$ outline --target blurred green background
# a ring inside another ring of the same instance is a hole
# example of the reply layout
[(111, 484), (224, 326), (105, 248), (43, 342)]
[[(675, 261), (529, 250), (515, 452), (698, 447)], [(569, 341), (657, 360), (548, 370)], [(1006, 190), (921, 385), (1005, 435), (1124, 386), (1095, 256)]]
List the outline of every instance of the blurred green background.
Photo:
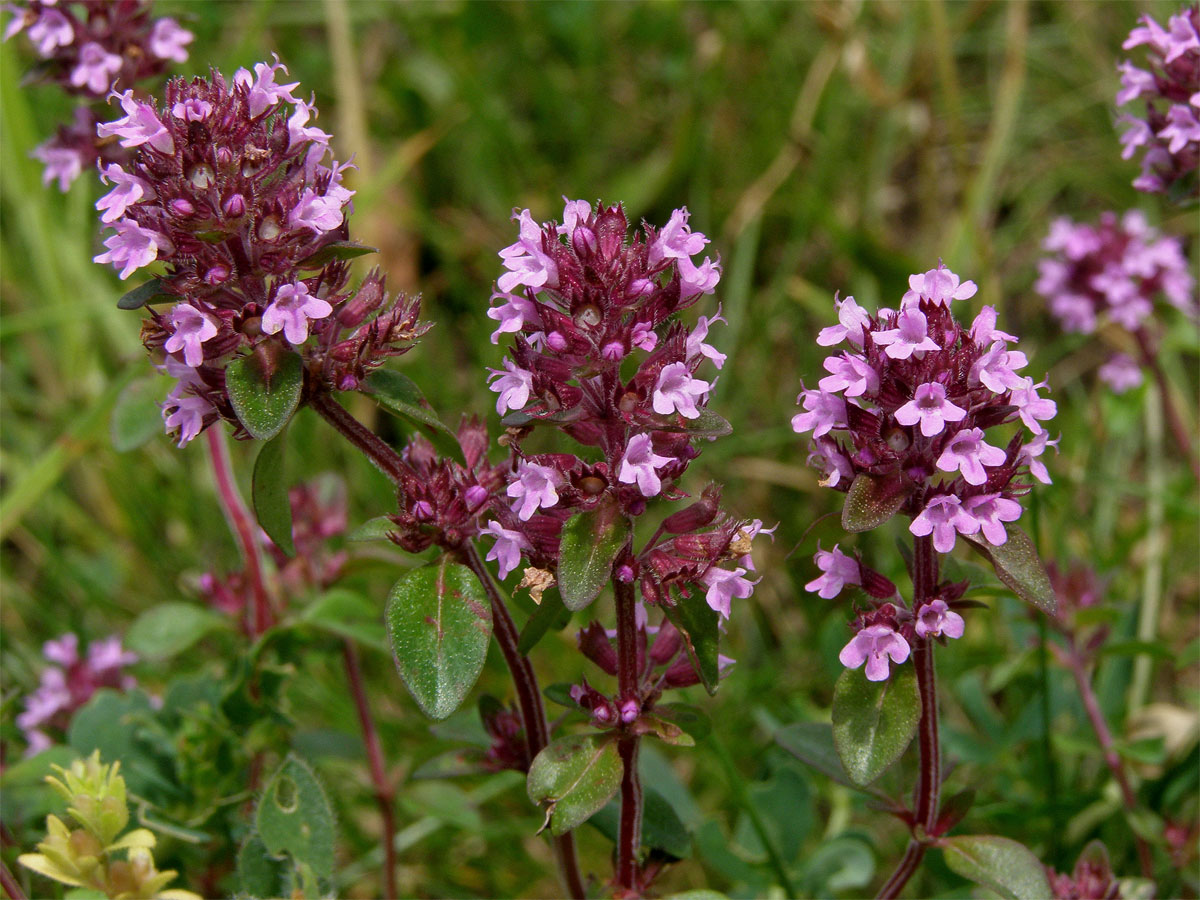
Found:
[[(485, 311), (515, 207), (557, 219), (563, 197), (623, 201), (632, 219), (660, 223), (684, 204), (725, 265), (717, 296), (728, 322), (711, 341), (729, 356), (709, 408), (731, 420), (735, 432), (705, 448), (684, 487), (722, 481), (729, 508), (780, 527), (756, 553), (763, 578), (752, 600), (735, 606), (724, 649), (739, 662), (709, 708), (717, 728), (697, 749), (649, 753), (652, 775), (692, 830), (696, 854), (663, 877), (663, 892), (707, 885), (740, 896), (779, 892), (744, 807), (758, 804), (801, 890), (859, 897), (875, 888), (904, 848), (903, 827), (775, 747), (773, 729), (794, 721), (826, 719), (850, 608), (803, 592), (817, 544), (852, 547), (907, 589), (896, 544), (902, 524), (846, 539), (834, 515), (842, 495), (821, 488), (789, 423), (801, 381), (823, 375), (815, 332), (833, 321), (835, 289), (869, 307), (896, 304), (910, 274), (944, 263), (981, 287), (971, 307), (994, 303), (1058, 401), (1061, 454), (1047, 459), (1055, 484), (1035, 490), (1024, 521), (1048, 559), (1084, 561), (1103, 575), (1122, 650), (1105, 656), (1097, 677), (1102, 703), (1120, 738), (1139, 735), (1145, 814), (1135, 826), (1160, 836), (1165, 822), (1196, 823), (1198, 660), (1197, 487), (1162, 426), (1152, 386), (1117, 397), (1095, 381), (1094, 369), (1129, 339), (1115, 329), (1091, 338), (1061, 335), (1032, 289), (1040, 242), (1058, 214), (1092, 222), (1102, 210), (1138, 207), (1197, 256), (1197, 216), (1132, 190), (1137, 164), (1120, 160), (1113, 104), (1121, 42), (1144, 10), (1166, 20), (1174, 5), (1109, 3), (344, 3), (332, 2), (158, 3), (198, 35), (182, 73), (231, 72), (278, 53), (305, 92), (313, 91), (340, 158), (355, 155), (353, 237), (376, 247), (392, 288), (423, 294), (430, 335), (398, 363), (450, 422), (462, 411), (495, 417), (484, 368), (500, 364)], [(40, 643), (69, 629), (94, 638), (120, 631), (153, 604), (192, 597), (199, 572), (236, 568), (238, 556), (217, 504), (201, 441), (180, 451), (161, 435), (126, 453), (113, 449), (109, 420), (120, 389), (148, 372), (135, 315), (114, 308), (124, 286), (90, 259), (99, 249), (95, 180), (84, 175), (66, 195), (44, 186), (28, 152), (70, 116), (71, 103), (51, 86), (20, 85), (31, 58), (21, 38), (0, 47), (2, 364), (0, 514), (5, 738), (40, 667)], [(979, 798), (960, 830), (1018, 837), (1059, 870), (1068, 870), (1089, 838), (1106, 839), (1119, 874), (1136, 874), (1130, 831), (1066, 672), (1044, 662), (1038, 621), (1003, 591), (983, 591), (964, 638), (939, 653), (951, 792), (974, 786)], [(402, 891), (427, 896), (554, 896), (548, 848), (518, 778), (401, 783)], [(339, 661), (316, 646), (289, 686), (300, 737), (340, 805), (342, 896), (371, 896), (374, 811)], [(384, 654), (368, 653), (369, 687), (392, 769), (402, 777), (454, 741), (432, 736)], [(293, 428), (299, 477), (337, 471), (350, 487), (352, 526), (394, 508), (386, 481), (305, 412)], [(1165, 311), (1162, 362), (1193, 433), (1196, 421), (1198, 343), (1194, 324)], [(574, 650), (574, 626), (540, 644), (534, 661), (544, 684), (591, 676)], [(358, 548), (351, 579), (383, 604), (400, 555)], [(918, 896), (970, 896), (970, 888), (933, 855), (911, 889)], [(172, 663), (185, 671), (217, 665), (228, 647), (215, 638)], [(607, 873), (607, 841), (586, 827), (580, 837), (586, 871)], [(1159, 858), (1167, 894), (1196, 896), (1193, 854), (1176, 874)], [(493, 652), (478, 690), (508, 697), (503, 661)], [(169, 673), (144, 665), (136, 673), (152, 692)], [(254, 448), (233, 447), (244, 488)], [(377, 419), (385, 437), (404, 439), (391, 420)], [(1152, 632), (1137, 646), (1139, 613)]]

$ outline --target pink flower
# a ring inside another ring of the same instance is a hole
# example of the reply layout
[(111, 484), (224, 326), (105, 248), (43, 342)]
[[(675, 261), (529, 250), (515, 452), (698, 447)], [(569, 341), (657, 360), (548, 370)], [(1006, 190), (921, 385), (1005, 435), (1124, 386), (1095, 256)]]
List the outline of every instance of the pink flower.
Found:
[(920, 299), (927, 299), (942, 305), (949, 305), (950, 301), (968, 299), (974, 296), (977, 291), (977, 287), (974, 282), (969, 280), (960, 284), (959, 276), (947, 269), (941, 265), (922, 274), (912, 274), (909, 279), (910, 290), (902, 296), (902, 309), (919, 303)]
[(532, 549), (531, 543), (520, 532), (502, 527), (497, 521), (490, 521), (484, 528), (483, 533), (492, 535), (496, 540), (486, 555), (486, 560), (496, 560), (499, 565), (499, 578), (504, 579), (517, 567), (521, 559), (522, 551)]
[(537, 325), (541, 325), (535, 304), (521, 295), (497, 291), (492, 294), (491, 300), (503, 300), (502, 305), (490, 307), (487, 311), (487, 316), (499, 322), (499, 326), (491, 336), (491, 342), (497, 345), (500, 334), (520, 332), (527, 320)]
[[(52, 8), (42, 9), (42, 11), (28, 32), (28, 37), (41, 57), (51, 57), (57, 48), (70, 46), (75, 40), (73, 27), (69, 19), (61, 12)], [(23, 14), (17, 14), (18, 21), (23, 18)], [(10, 35), (6, 33), (6, 40)]]
[(332, 307), (327, 301), (311, 295), (306, 284), (301, 281), (282, 285), (277, 289), (274, 300), (264, 313), (262, 319), (262, 330), (268, 334), (274, 334), (282, 330), (288, 342), (294, 345), (302, 344), (308, 337), (309, 321), (326, 318), (332, 311)]
[(844, 391), (845, 397), (859, 397), (865, 393), (877, 391), (881, 385), (878, 374), (866, 360), (858, 356), (846, 353), (839, 356), (825, 358), (823, 366), (832, 374), (819, 381), (820, 390), (829, 392)]
[(149, 37), (148, 44), (151, 53), (163, 60), (170, 60), (180, 63), (186, 62), (188, 58), (186, 47), (194, 38), (194, 34), (183, 28), (172, 18), (165, 17), (156, 21)]
[(915, 426), (919, 421), (921, 433), (928, 438), (940, 434), (944, 429), (947, 422), (958, 422), (965, 418), (967, 412), (949, 401), (944, 386), (934, 381), (917, 386), (913, 400), (896, 410), (895, 417), (899, 423), (908, 426)]
[(837, 443), (827, 438), (814, 440), (807, 462), (821, 469), (824, 476), (819, 483), (826, 487), (835, 487), (844, 479), (851, 482), (855, 475), (854, 467), (851, 462), (839, 449)]
[(927, 335), (927, 318), (917, 307), (911, 306), (901, 310), (896, 320), (897, 328), (889, 330), (872, 332), (872, 337), (875, 343), (885, 347), (885, 353), (893, 359), (902, 360), (908, 359), (916, 352), (935, 351), (940, 349), (940, 345)]
[(131, 220), (122, 219), (112, 224), (117, 232), (103, 243), (109, 250), (94, 257), (93, 261), (99, 263), (110, 263), (115, 266), (123, 266), (119, 276), (121, 280), (125, 280), (136, 270), (156, 261), (160, 249), (170, 249), (170, 243), (163, 235), (142, 227)]
[(289, 146), (295, 147), (305, 143), (312, 143), (322, 146), (328, 145), (331, 135), (316, 127), (307, 125), (315, 108), (303, 100), (295, 101), (295, 111), (288, 120), (289, 140)]
[(975, 319), (970, 330), (970, 334), (974, 343), (980, 347), (987, 346), (995, 341), (1016, 342), (1017, 338), (1013, 335), (1000, 331), (996, 327), (998, 316), (995, 307), (989, 305), (983, 307)]
[(120, 100), (125, 116), (115, 121), (98, 125), (97, 134), (101, 137), (115, 136), (120, 138), (120, 145), (129, 149), (146, 143), (163, 154), (170, 155), (174, 153), (174, 144), (170, 134), (159, 119), (153, 107), (134, 99), (132, 89), (119, 94), (111, 94)]
[(1048, 431), (1043, 430), (1035, 434), (1027, 443), (1023, 444), (1017, 458), (1018, 464), (1024, 464), (1028, 466), (1031, 475), (1044, 484), (1052, 483), (1046, 467), (1040, 458), (1047, 446), (1053, 446), (1057, 449), (1058, 439), (1050, 441)]
[(1057, 408), (1056, 403), (1050, 399), (1040, 398), (1037, 394), (1037, 388), (1046, 384), (1035, 385), (1032, 378), (1027, 377), (1020, 380), (1022, 385), (1012, 391), (1010, 397), (1011, 403), (1018, 408), (1020, 418), (1029, 430), (1036, 433), (1044, 430), (1039, 420), (1049, 420), (1055, 416)]
[(307, 187), (288, 216), (288, 222), (291, 227), (306, 227), (319, 234), (331, 231), (340, 226), (343, 220), (342, 205), (337, 198), (319, 195), (311, 188)]
[(497, 286), (501, 292), (510, 292), (521, 284), (537, 290), (543, 287), (556, 288), (558, 281), (557, 265), (551, 257), (542, 251), (542, 230), (532, 219), (530, 212), (527, 208), (519, 213), (514, 210), (514, 219), (520, 223), (520, 239), (499, 253), (505, 267), (510, 270), (498, 279)]
[[(1015, 521), (1019, 519), (1022, 511), (1019, 502), (1003, 497), (997, 492), (967, 498), (964, 504), (964, 515), (970, 515), (977, 523), (984, 536), (992, 545), (1000, 546), (1007, 541), (1007, 533), (1002, 523)], [(971, 533), (960, 529), (964, 534)]]
[(823, 599), (832, 599), (840, 593), (845, 585), (858, 585), (862, 584), (860, 567), (857, 560), (841, 552), (836, 544), (831, 551), (818, 550), (814, 557), (814, 561), (823, 574), (805, 585), (805, 591), (815, 592)]
[(805, 411), (794, 416), (791, 421), (793, 432), (802, 433), (812, 430), (814, 438), (820, 438), (832, 429), (847, 425), (846, 403), (844, 399), (837, 395), (823, 391), (805, 390), (798, 396), (797, 401), (803, 403)]
[(671, 258), (690, 261), (690, 257), (701, 252), (710, 241), (701, 233), (693, 233), (687, 223), (690, 214), (685, 207), (674, 210), (667, 224), (658, 233), (648, 250), (648, 260), (651, 265), (655, 265), (664, 259)]
[(924, 510), (916, 516), (910, 526), (910, 532), (917, 536), (929, 536), (932, 532), (934, 548), (941, 553), (948, 553), (952, 550), (956, 540), (956, 532), (966, 535), (978, 534), (981, 526), (976, 517), (965, 512), (958, 497), (953, 495), (938, 495), (929, 500)]
[(199, 98), (191, 98), (175, 103), (171, 110), (174, 117), (184, 121), (200, 122), (206, 120), (212, 112), (212, 104)]
[(489, 389), (499, 393), (496, 409), (499, 414), (503, 415), (509, 410), (522, 410), (528, 402), (532, 388), (533, 373), (516, 366), (511, 360), (506, 358), (502, 361), (507, 372), (489, 368)]
[(947, 472), (959, 471), (966, 482), (972, 485), (983, 485), (988, 477), (984, 466), (1000, 466), (1005, 462), (1006, 454), (1004, 450), (984, 442), (984, 431), (978, 427), (956, 433), (946, 444), (936, 463), (938, 469)]
[(687, 300), (699, 295), (713, 292), (721, 277), (721, 271), (719, 263), (714, 263), (706, 256), (701, 265), (697, 266), (688, 258), (678, 259), (678, 270), (680, 278), (680, 299)]
[(172, 311), (171, 316), (173, 332), (164, 345), (164, 349), (169, 353), (177, 353), (183, 351), (185, 364), (191, 368), (201, 365), (205, 359), (202, 344), (218, 334), (218, 327), (211, 317), (189, 304), (180, 302)]
[[(718, 309), (718, 314), (712, 317), (699, 316), (696, 324), (691, 330), (687, 338), (685, 354), (688, 361), (694, 360), (699, 356), (703, 356), (711, 360), (717, 369), (722, 369), (727, 356), (704, 342), (708, 335), (710, 326), (715, 322), (725, 322)], [(644, 323), (638, 323), (644, 328), (649, 327)], [(645, 350), (653, 349), (653, 344)], [(639, 345), (635, 339), (634, 346)], [(653, 331), (648, 332), (653, 336)]]
[(723, 569), (712, 565), (698, 580), (706, 589), (706, 601), (710, 608), (719, 613), (722, 618), (728, 619), (731, 611), (731, 602), (733, 598), (746, 599), (752, 595), (754, 586), (757, 582), (753, 582), (743, 577), (746, 573), (746, 569), (739, 567), (732, 570)]
[(47, 185), (57, 178), (60, 191), (65, 192), (69, 189), (70, 185), (81, 173), (86, 160), (78, 149), (57, 144), (55, 138), (33, 149), (30, 155), (44, 164), (42, 183)]
[(515, 480), (507, 486), (507, 495), (517, 501), (512, 507), (522, 521), (528, 521), (537, 509), (554, 507), (558, 501), (556, 486), (561, 483), (561, 477), (557, 471), (547, 466), (522, 460), (519, 464)]
[(166, 434), (177, 433), (179, 437), (177, 446), (183, 447), (196, 437), (204, 427), (205, 418), (210, 415), (216, 415), (216, 410), (208, 400), (193, 393), (187, 393), (188, 384), (182, 380), (167, 396), (162, 406), (162, 415)]
[(101, 180), (106, 184), (111, 181), (115, 186), (113, 190), (96, 202), (95, 207), (102, 212), (101, 221), (105, 223), (111, 223), (125, 215), (126, 209), (143, 198), (154, 198), (154, 193), (149, 184), (137, 176), (125, 173), (119, 164), (108, 164), (101, 174)]
[(702, 402), (710, 389), (710, 383), (692, 377), (687, 365), (683, 363), (674, 363), (664, 367), (661, 371), (652, 395), (652, 405), (657, 414), (666, 415), (676, 411), (685, 418), (694, 419), (700, 416), (697, 401)]
[(964, 632), (964, 620), (959, 614), (949, 609), (945, 601), (938, 598), (923, 605), (916, 614), (915, 631), (918, 636), (923, 638), (943, 636), (954, 639), (961, 638)]
[(1118, 353), (1114, 355), (1098, 369), (1097, 374), (1101, 381), (1107, 384), (1115, 393), (1120, 394), (1137, 387), (1143, 383), (1143, 375), (1139, 364), (1130, 356)]
[(979, 357), (971, 367), (969, 377), (970, 383), (981, 383), (996, 394), (1002, 394), (1006, 391), (1022, 385), (1023, 378), (1014, 371), (1027, 365), (1027, 358), (1023, 352), (1007, 350), (1002, 340), (996, 340), (986, 352)]
[(825, 346), (835, 345), (846, 339), (854, 346), (861, 349), (863, 345), (863, 329), (869, 327), (869, 316), (865, 309), (857, 304), (852, 295), (840, 300), (834, 300), (838, 310), (839, 325), (823, 328), (817, 338), (818, 345)]
[(291, 92), (299, 86), (299, 82), (288, 84), (278, 84), (275, 80), (277, 72), (287, 73), (288, 69), (275, 58), (275, 64), (259, 63), (255, 64), (253, 78), (247, 69), (240, 69), (235, 73), (234, 82), (236, 86), (245, 86), (248, 90), (248, 102), (250, 115), (255, 118), (282, 100), (291, 103), (297, 103)]
[(97, 95), (103, 95), (111, 85), (114, 77), (122, 68), (122, 58), (118, 55), (110, 53), (97, 43), (88, 41), (79, 51), (79, 61), (70, 74), (70, 82), (73, 86), (83, 88)]
[(672, 462), (672, 458), (654, 454), (651, 437), (647, 434), (638, 434), (630, 439), (618, 470), (618, 481), (625, 484), (636, 484), (644, 497), (652, 497), (658, 495), (662, 488), (661, 481), (656, 471)]
[[(651, 322), (638, 321), (633, 327), (630, 339), (631, 346), (639, 348), (647, 352), (653, 351), (657, 343), (658, 339)], [(699, 351), (712, 359), (719, 370), (726, 357), (707, 345), (700, 344)], [(687, 346), (689, 361), (694, 355), (690, 335)], [(702, 321), (705, 317), (700, 317)]]
[(866, 663), (866, 678), (875, 682), (887, 680), (889, 673), (888, 659), (897, 664), (905, 663), (910, 653), (910, 647), (907, 641), (889, 625), (877, 624), (865, 628), (855, 635), (839, 654), (839, 661), (848, 668), (855, 669)]

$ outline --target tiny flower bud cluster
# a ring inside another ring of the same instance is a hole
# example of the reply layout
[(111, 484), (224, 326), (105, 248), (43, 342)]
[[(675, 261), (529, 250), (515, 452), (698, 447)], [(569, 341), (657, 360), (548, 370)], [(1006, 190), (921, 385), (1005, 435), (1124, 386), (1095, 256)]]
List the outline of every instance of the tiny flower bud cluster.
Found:
[[(1005, 525), (1021, 517), (1019, 497), (1029, 490), (1024, 473), (1048, 484), (1050, 478), (1040, 457), (1051, 441), (1044, 424), (1056, 414), (1055, 403), (1038, 395), (1043, 385), (1020, 373), (1028, 364), (1024, 353), (1010, 348), (1018, 339), (998, 329), (995, 309), (985, 306), (968, 329), (955, 320), (951, 304), (974, 296), (977, 287), (941, 266), (911, 278), (898, 310), (882, 309), (873, 316), (848, 296), (838, 302), (839, 324), (821, 330), (817, 340), (821, 346), (844, 345), (847, 349), (823, 362), (828, 375), (797, 398), (804, 409), (791, 420), (796, 433), (813, 433), (810, 460), (824, 472), (823, 484), (847, 492), (859, 477), (876, 492), (899, 499), (899, 511), (911, 517), (910, 533), (931, 538), (934, 551), (950, 553), (960, 535), (1002, 546), (1009, 539)], [(890, 666), (908, 659), (913, 640), (961, 638), (965, 622), (954, 608), (965, 590), (965, 584), (941, 584), (936, 594), (912, 609), (905, 607), (891, 582), (836, 547), (818, 551), (814, 560), (822, 574), (805, 586), (823, 599), (833, 599), (847, 586), (859, 586), (876, 608), (858, 615), (854, 636), (841, 652), (840, 661), (849, 668), (864, 666), (869, 680), (886, 680)], [(1032, 434), (1027, 439), (1019, 428), (1007, 441), (995, 441), (988, 432), (1019, 422)]]
[(1103, 213), (1097, 226), (1081, 224), (1064, 217), (1055, 220), (1042, 246), (1049, 254), (1040, 261), (1036, 290), (1049, 301), (1050, 310), (1059, 320), (1064, 331), (1093, 333), (1102, 319), (1107, 319), (1134, 333), (1152, 314), (1155, 299), (1160, 296), (1185, 313), (1195, 317), (1198, 307), (1194, 280), (1179, 239), (1162, 235), (1148, 224), (1141, 212), (1133, 209), (1120, 218), (1113, 212)]
[[(23, 0), (5, 5), (13, 16), (3, 33), (6, 40), (23, 31), (43, 62), (38, 71), (39, 80), (55, 83), (66, 92), (99, 101), (116, 86), (127, 88), (142, 80), (160, 77), (171, 62), (182, 63), (188, 59), (187, 46), (195, 36), (171, 18), (151, 18), (151, 4), (142, 0), (76, 0), (62, 3), (51, 0)], [(61, 128), (55, 138), (37, 148), (33, 155), (45, 164), (43, 182), (57, 180), (63, 192), (83, 170), (93, 168), (97, 162), (119, 162), (128, 156), (123, 150), (96, 140), (94, 113), (84, 107), (78, 111), (75, 125)]]
[(65, 732), (75, 711), (87, 703), (96, 690), (105, 687), (127, 690), (136, 683), (133, 677), (123, 672), (123, 668), (138, 661), (137, 655), (122, 648), (120, 639), (115, 636), (90, 643), (85, 656), (80, 656), (78, 636), (67, 632), (59, 639), (45, 642), (42, 655), (52, 664), (42, 671), (39, 687), (25, 698), (25, 711), (17, 716), (16, 723), (23, 731), (28, 744), (27, 754), (32, 755), (52, 745), (54, 741), (48, 730), (60, 734)]
[(129, 165), (108, 164), (101, 176), (113, 189), (96, 204), (103, 222), (116, 230), (95, 260), (119, 268), (122, 279), (157, 260), (167, 266), (159, 287), (180, 301), (164, 315), (152, 310), (142, 332), (147, 348), (166, 352), (166, 373), (180, 379), (164, 405), (165, 426), (185, 444), (220, 416), (239, 426), (224, 390), (224, 367), (231, 359), (254, 352), (267, 367), (284, 353), (301, 350), (308, 375), (326, 389), (352, 390), (386, 357), (405, 352), (424, 329), (417, 322), (419, 303), (402, 297), (390, 303), (381, 274), (373, 271), (355, 292), (347, 288), (348, 270), (338, 252), (347, 245), (346, 217), (353, 192), (342, 184), (347, 168), (330, 157), (329, 135), (312, 125), (315, 106), (293, 95), (299, 84), (280, 82), (287, 69), (277, 62), (237, 71), (231, 85), (215, 70), (208, 79), (171, 80), (162, 106), (136, 99), (130, 90), (116, 96), (125, 116), (98, 127), (99, 134), (135, 151)]
[[(697, 262), (709, 239), (689, 228), (687, 209), (677, 209), (663, 229), (647, 225), (630, 240), (623, 207), (567, 200), (562, 223), (535, 224), (528, 210), (515, 214), (520, 239), (499, 253), (506, 272), (498, 279), (489, 316), (499, 323), (493, 342), (503, 334), (516, 335), (510, 356), (490, 375), (499, 413), (508, 415), (514, 460), (506, 491), (512, 505), (487, 526), (496, 539), (488, 558), (498, 559), (504, 576), (524, 557), (535, 569), (554, 570), (562, 524), (575, 513), (603, 508), (611, 515), (639, 516), (651, 497), (679, 498), (675, 483), (698, 452), (695, 441), (720, 434), (724, 422), (704, 411), (713, 382), (698, 375), (702, 364), (722, 368), (726, 357), (706, 342), (710, 327), (722, 318), (701, 316), (690, 329), (673, 316), (716, 288), (721, 267), (708, 256)], [(732, 599), (749, 597), (753, 587), (746, 562), (728, 568), (721, 563), (747, 558), (749, 538), (762, 524), (736, 521), (720, 512), (717, 491), (711, 490), (693, 506), (669, 518), (656, 539), (634, 557), (621, 561), (626, 579), (639, 582), (644, 598), (654, 604), (670, 602), (669, 589), (702, 590), (710, 607), (728, 617)], [(580, 444), (597, 449), (592, 460), (569, 454), (525, 455), (519, 445), (525, 431), (536, 423), (554, 424)]]
[(1118, 108), (1142, 98), (1145, 105), (1145, 118), (1127, 113), (1120, 116), (1121, 122), (1128, 126), (1121, 136), (1122, 158), (1129, 159), (1140, 151), (1142, 171), (1132, 184), (1139, 190), (1152, 193), (1171, 193), (1186, 197), (1200, 197), (1197, 169), (1200, 164), (1200, 6), (1193, 5), (1170, 17), (1165, 29), (1150, 15), (1141, 16), (1141, 24), (1132, 30), (1122, 47), (1127, 50), (1145, 45), (1149, 69), (1139, 68), (1128, 60), (1120, 64), (1121, 88), (1115, 97)]

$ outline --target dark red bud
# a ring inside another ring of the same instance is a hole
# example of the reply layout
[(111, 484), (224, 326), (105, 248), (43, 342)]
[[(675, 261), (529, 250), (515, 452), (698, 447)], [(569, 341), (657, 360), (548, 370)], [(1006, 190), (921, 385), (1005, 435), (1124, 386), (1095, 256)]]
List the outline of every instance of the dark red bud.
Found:
[(616, 676), (617, 672), (617, 655), (603, 627), (598, 622), (593, 622), (579, 632), (577, 639), (579, 648), (586, 657), (609, 675)]

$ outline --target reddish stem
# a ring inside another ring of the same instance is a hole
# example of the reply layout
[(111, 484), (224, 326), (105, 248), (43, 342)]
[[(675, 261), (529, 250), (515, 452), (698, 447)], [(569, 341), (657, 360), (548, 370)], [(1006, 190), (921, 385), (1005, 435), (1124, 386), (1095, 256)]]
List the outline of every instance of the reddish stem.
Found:
[(400, 456), (395, 450), (355, 418), (330, 395), (323, 392), (316, 392), (309, 399), (309, 405), (373, 463), (382, 472), (395, 483), (399, 483), (401, 474), (404, 470), (404, 465)]
[[(621, 790), (621, 806), (617, 847), (617, 885), (623, 897), (641, 896), (639, 857), (644, 799), (637, 766), (640, 736), (626, 732), (618, 740), (618, 750), (623, 766)], [(614, 593), (616, 598), (618, 687), (619, 710), (630, 700), (640, 706), (641, 702), (638, 665), (638, 635), (636, 621), (636, 604), (633, 583), (614, 580)]]
[(394, 814), (394, 788), (387, 777), (381, 744), (368, 703), (362, 675), (361, 665), (357, 650), (353, 642), (347, 639), (343, 643), (343, 656), (347, 675), (359, 718), (377, 803), (380, 811), (383, 835), (384, 866), (383, 877), (385, 899), (396, 900), (399, 896), (396, 878), (396, 858), (394, 840), (396, 830)]
[[(474, 572), (488, 594), (493, 616), (493, 631), (511, 674), (518, 700), (518, 707), (527, 740), (528, 750), (527, 766), (549, 742), (549, 728), (536, 675), (529, 660), (519, 649), (519, 633), (489, 571), (481, 559), (474, 544), (467, 540), (462, 546), (461, 553), (466, 565)], [(570, 896), (576, 900), (582, 900), (587, 895), (579, 869), (573, 831), (555, 838), (555, 849), (561, 876)]]
[(27, 900), (27, 898), (13, 874), (3, 862), (0, 862), (0, 884), (11, 900)]
[(1164, 416), (1175, 440), (1197, 479), (1200, 480), (1200, 463), (1187, 428), (1172, 399), (1170, 387), (1164, 371), (1158, 361), (1157, 351), (1149, 334), (1142, 326), (1134, 331), (1143, 362), (1151, 371), (1157, 384)]
[[(912, 659), (916, 672), (921, 704), (921, 716), (918, 727), (918, 743), (920, 766), (914, 809), (914, 837), (897, 867), (878, 894), (878, 898), (895, 898), (918, 867), (925, 853), (928, 837), (935, 829), (937, 822), (941, 782), (941, 766), (933, 641), (919, 637), (914, 639)], [(930, 536), (914, 538), (913, 571), (914, 593), (913, 606), (914, 610), (936, 595), (938, 576), (938, 559)]]
[(245, 564), (245, 570), (253, 596), (253, 605), (247, 624), (251, 637), (258, 637), (272, 625), (270, 600), (264, 580), (260, 547), (256, 532), (257, 526), (238, 490), (233, 474), (224, 431), (218, 427), (209, 427), (205, 432), (213, 472), (221, 505), (229, 525), (240, 547)]
[[(1070, 637), (1070, 648), (1068, 653), (1063, 654), (1074, 678), (1087, 715), (1103, 751), (1104, 759), (1118, 785), (1125, 805), (1131, 812), (1136, 810), (1138, 805), (1136, 796), (1129, 781), (1122, 759), (1116, 751), (1113, 738), (1104, 716), (1087, 672), (1087, 664), (1075, 645), (1074, 638)], [(1142, 837), (1134, 833), (1141, 872), (1144, 878), (1153, 878), (1153, 859), (1150, 846)]]

